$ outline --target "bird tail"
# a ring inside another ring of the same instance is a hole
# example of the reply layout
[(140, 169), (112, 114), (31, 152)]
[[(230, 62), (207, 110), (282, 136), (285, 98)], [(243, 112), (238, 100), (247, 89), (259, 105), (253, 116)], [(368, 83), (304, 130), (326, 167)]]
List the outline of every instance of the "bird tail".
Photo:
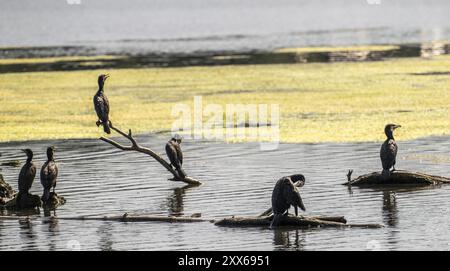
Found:
[(103, 123), (104, 132), (108, 134), (111, 134), (111, 130), (110, 129), (108, 121), (107, 123)]
[(389, 169), (383, 169), (382, 174), (381, 173), (383, 180), (387, 180), (391, 177), (390, 176), (391, 173)]
[(282, 214), (274, 214), (270, 225), (270, 229), (272, 229), (280, 224), (281, 220), (283, 216)]
[(177, 172), (180, 178), (184, 179), (186, 176), (186, 174), (182, 168), (180, 167), (181, 168), (177, 168)]
[(42, 200), (43, 202), (47, 202), (49, 200), (50, 194), (50, 189), (44, 188), (43, 197), (42, 195)]

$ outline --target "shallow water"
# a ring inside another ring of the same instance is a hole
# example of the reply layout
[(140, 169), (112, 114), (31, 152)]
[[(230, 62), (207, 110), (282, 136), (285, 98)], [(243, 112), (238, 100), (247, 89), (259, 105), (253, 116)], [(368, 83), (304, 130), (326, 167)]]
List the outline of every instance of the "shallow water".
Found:
[[(29, 220), (0, 220), (0, 250), (26, 249), (56, 250), (70, 248), (74, 240), (80, 244), (81, 249), (94, 250), (323, 250), (364, 250), (368, 248), (396, 250), (448, 250), (450, 242), (448, 233), (450, 222), (448, 197), (450, 186), (412, 190), (389, 191), (355, 188), (351, 191), (340, 184), (346, 181), (346, 171), (354, 168), (354, 176), (378, 170), (379, 166), (378, 153), (380, 143), (316, 144), (281, 144), (277, 151), (260, 151), (258, 144), (231, 144), (187, 141), (183, 143), (186, 172), (205, 183), (201, 186), (183, 190), (183, 184), (166, 181), (170, 174), (150, 158), (140, 153), (125, 153), (97, 140), (71, 140), (50, 142), (58, 148), (57, 157), (60, 167), (60, 176), (56, 192), (66, 197), (67, 203), (56, 210), (56, 216), (97, 215), (132, 213), (162, 215), (189, 215), (202, 212), (202, 218), (220, 218), (233, 215), (256, 215), (269, 207), (272, 188), (276, 180), (281, 176), (299, 172), (305, 174), (307, 181), (301, 192), (307, 209), (306, 215), (344, 215), (350, 223), (380, 223), (386, 226), (380, 229), (316, 229), (271, 231), (265, 228), (227, 228), (217, 227), (210, 223), (176, 224), (153, 222), (129, 223), (94, 221), (75, 221), (61, 220), (56, 223), (45, 222), (43, 212)], [(432, 174), (449, 175), (450, 162), (450, 138), (427, 138), (409, 142), (400, 142), (398, 169), (418, 170)], [(37, 164), (42, 165), (47, 142), (0, 143), (1, 160), (17, 159), (24, 160), (20, 148), (28, 147), (35, 150)], [(157, 151), (164, 152), (165, 137), (139, 136), (139, 141)], [(19, 168), (4, 167), (2, 173), (15, 189)], [(39, 180), (35, 180), (32, 192), (41, 193)]]
[(298, 0), (152, 0), (148, 1), (140, 0), (121, 1), (117, 0), (47, 0), (35, 1), (31, 0), (11, 1), (1, 0), (0, 5), (0, 46), (82, 45), (95, 47), (104, 52), (188, 52), (208, 50), (218, 50), (271, 49), (281, 47), (322, 45), (375, 44), (383, 43), (390, 44), (450, 39), (450, 3), (446, 0), (345, 0), (341, 1), (327, 0), (318, 1)]

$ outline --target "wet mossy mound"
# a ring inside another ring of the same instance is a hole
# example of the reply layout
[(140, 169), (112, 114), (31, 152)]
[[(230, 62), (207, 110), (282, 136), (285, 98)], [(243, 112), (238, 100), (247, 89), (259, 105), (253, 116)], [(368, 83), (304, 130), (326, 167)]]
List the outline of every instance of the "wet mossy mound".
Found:
[(2, 205), (6, 203), (9, 199), (13, 198), (15, 192), (9, 184), (4, 181), (2, 174), (0, 174), (0, 205)]
[(401, 170), (396, 171), (392, 172), (390, 178), (385, 180), (381, 177), (381, 172), (375, 172), (363, 175), (360, 176), (343, 184), (343, 185), (347, 185), (359, 187), (387, 186), (425, 186), (445, 184), (450, 184), (450, 178), (439, 176), (431, 175), (423, 173), (417, 172), (413, 172)]
[(50, 209), (55, 209), (59, 206), (65, 204), (66, 202), (65, 198), (60, 196), (55, 193), (51, 192), (49, 199), (45, 202), (43, 202), (40, 196), (31, 194), (24, 194), (19, 197), (20, 198), (18, 201), (18, 195), (8, 201), (5, 202), (2, 207), (11, 210), (27, 210), (34, 209), (42, 207)]
[(47, 201), (43, 201), (43, 207), (46, 208), (53, 209), (66, 203), (66, 199), (64, 197), (60, 196), (53, 192), (50, 192), (50, 195), (48, 200)]

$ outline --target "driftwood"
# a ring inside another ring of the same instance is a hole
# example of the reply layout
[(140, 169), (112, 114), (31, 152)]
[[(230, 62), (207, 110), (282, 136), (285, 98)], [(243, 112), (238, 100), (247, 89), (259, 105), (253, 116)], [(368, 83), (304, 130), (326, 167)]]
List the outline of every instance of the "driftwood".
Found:
[[(326, 216), (311, 217), (299, 216), (297, 217), (289, 215), (290, 216), (284, 216), (280, 222), (279, 226), (302, 227), (338, 227), (361, 228), (380, 228), (384, 226), (377, 224), (348, 224), (344, 217), (324, 217)], [(257, 217), (232, 217), (223, 219), (215, 222), (215, 225), (219, 226), (240, 227), (265, 227), (270, 226), (271, 221), (273, 216), (259, 216)]]
[(159, 222), (180, 223), (201, 222), (210, 221), (195, 217), (177, 217), (173, 216), (167, 217), (163, 216), (141, 215), (133, 215), (125, 213), (124, 215), (100, 216), (90, 216), (68, 217), (57, 217), (57, 219), (62, 220), (70, 220), (93, 221), (105, 221), (128, 222)]
[(391, 177), (387, 180), (383, 180), (380, 172), (375, 172), (363, 175), (356, 178), (352, 180), (351, 177), (352, 171), (351, 169), (347, 175), (347, 182), (342, 184), (345, 185), (362, 187), (365, 186), (424, 186), (444, 184), (450, 184), (450, 178), (438, 176), (431, 175), (423, 173), (416, 172), (412, 172), (401, 170), (397, 170), (391, 173)]
[(181, 178), (175, 169), (159, 155), (152, 150), (151, 149), (140, 146), (133, 137), (130, 128), (128, 134), (124, 132), (110, 124), (110, 128), (127, 139), (131, 142), (131, 146), (125, 146), (113, 140), (108, 138), (102, 137), (99, 139), (108, 143), (121, 150), (126, 151), (135, 151), (143, 153), (148, 155), (152, 157), (170, 172), (173, 176), (172, 180), (177, 181), (181, 181), (187, 183), (191, 185), (200, 185), (203, 183), (188, 176), (184, 177), (186, 178)]

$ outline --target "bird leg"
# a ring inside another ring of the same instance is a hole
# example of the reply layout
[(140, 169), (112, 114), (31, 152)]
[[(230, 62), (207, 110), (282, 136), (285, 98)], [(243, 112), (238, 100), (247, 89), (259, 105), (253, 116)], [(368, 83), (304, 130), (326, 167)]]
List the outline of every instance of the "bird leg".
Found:
[(298, 207), (296, 206), (294, 206), (295, 214), (296, 218), (298, 215)]
[(99, 127), (102, 123), (99, 119), (96, 123), (96, 126)]

